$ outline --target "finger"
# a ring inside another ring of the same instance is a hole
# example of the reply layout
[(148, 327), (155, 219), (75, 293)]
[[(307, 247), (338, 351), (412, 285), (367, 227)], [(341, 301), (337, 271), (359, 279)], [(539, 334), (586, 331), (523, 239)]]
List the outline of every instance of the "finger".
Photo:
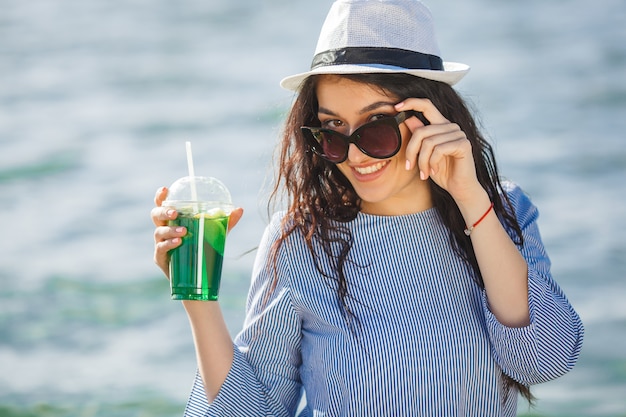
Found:
[(231, 213), (229, 217), (228, 227), (228, 231), (232, 230), (243, 216), (243, 208), (235, 208)]
[(450, 123), (442, 114), (432, 102), (431, 100), (424, 98), (409, 98), (395, 105), (396, 110), (400, 111), (407, 110), (413, 110), (422, 112), (424, 116), (432, 125)]
[[(405, 120), (404, 122), (411, 132), (412, 133), (413, 133), (419, 128), (429, 125), (431, 123), (425, 119), (423, 115), (420, 115), (420, 117), (416, 116), (412, 116)], [(421, 120), (424, 119), (424, 121)], [(425, 121), (426, 123), (423, 122)]]
[[(156, 245), (162, 242), (181, 238), (186, 235), (187, 231), (186, 227), (180, 226), (159, 226), (155, 228), (154, 235), (154, 240)], [(180, 242), (175, 242), (176, 247)]]
[(460, 141), (465, 141), (465, 135), (459, 128), (451, 131), (446, 131), (426, 138), (422, 140), (421, 147), (417, 159), (417, 165), (420, 172), (420, 178), (425, 179), (433, 172), (437, 172), (440, 161), (445, 156), (459, 156), (458, 152)]
[(156, 191), (154, 200), (155, 206), (161, 206), (163, 202), (166, 198), (168, 194), (168, 190), (167, 187), (161, 187)]
[(173, 237), (173, 238), (156, 242), (155, 245), (155, 255), (163, 256), (168, 254), (168, 252), (180, 246), (182, 242), (182, 237)]
[[(405, 156), (407, 160), (407, 170), (411, 170), (419, 156), (423, 161), (428, 158), (428, 154), (436, 144), (440, 143), (446, 140), (453, 140), (457, 136), (446, 136), (452, 132), (460, 137), (462, 133), (458, 125), (448, 123), (445, 125), (434, 125), (424, 126), (418, 130), (414, 131), (413, 135), (409, 142), (405, 151)], [(418, 163), (418, 167), (422, 167)]]
[(176, 248), (182, 244), (182, 237), (187, 233), (186, 228), (178, 226), (176, 227), (163, 226), (155, 228), (154, 237), (155, 243), (153, 260), (163, 271), (169, 278), (169, 269), (170, 251)]
[(162, 226), (167, 225), (169, 221), (176, 219), (177, 215), (177, 211), (175, 209), (168, 207), (162, 207), (158, 206), (151, 209), (151, 216), (153, 223), (157, 226)]
[(155, 248), (153, 260), (156, 265), (162, 270), (169, 280), (169, 268), (170, 256), (169, 251), (180, 245), (180, 242), (176, 243), (172, 241), (165, 241), (159, 243), (155, 245)]
[(445, 170), (450, 168), (450, 164), (453, 163), (456, 165), (460, 163), (465, 159), (471, 161), (471, 165), (473, 168), (473, 158), (466, 158), (471, 155), (471, 146), (467, 140), (457, 139), (459, 140), (445, 142), (439, 145), (434, 148), (429, 163), (430, 171), (430, 175), (436, 175)]

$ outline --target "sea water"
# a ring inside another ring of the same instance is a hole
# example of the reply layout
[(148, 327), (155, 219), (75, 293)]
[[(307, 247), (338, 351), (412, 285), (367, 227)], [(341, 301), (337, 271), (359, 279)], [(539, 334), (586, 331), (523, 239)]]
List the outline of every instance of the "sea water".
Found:
[[(155, 190), (186, 173), (184, 141), (192, 141), (197, 174), (219, 177), (230, 189), (234, 202), (245, 209), (244, 217), (228, 238), (220, 298), (232, 334), (240, 328), (255, 248), (267, 223), (266, 192), (272, 179), (273, 150), (293, 94), (277, 87), (280, 78), (307, 69), (330, 1), (280, 0), (206, 1), (0, 0), (0, 216), (2, 220), (0, 254), (0, 416), (181, 416), (196, 367), (188, 323), (180, 303), (169, 300), (169, 284), (152, 261), (153, 228), (149, 215)], [(515, 2), (438, 0), (428, 2), (435, 16), (444, 59), (468, 63), (473, 69), (457, 88), (470, 103), (496, 150), (502, 175), (521, 184), (540, 208), (540, 227), (553, 263), (553, 273), (586, 324), (586, 338), (578, 366), (565, 377), (533, 388), (538, 400), (534, 413), (547, 416), (626, 416), (626, 214), (626, 4), (621, 0), (605, 0), (598, 4), (580, 0), (534, 0)]]

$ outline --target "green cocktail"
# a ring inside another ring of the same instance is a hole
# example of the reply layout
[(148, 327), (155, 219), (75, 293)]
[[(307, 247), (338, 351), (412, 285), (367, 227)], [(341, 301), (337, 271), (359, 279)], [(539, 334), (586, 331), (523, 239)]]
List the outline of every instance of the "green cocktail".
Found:
[(170, 266), (171, 298), (177, 300), (196, 300), (209, 301), (218, 299), (226, 236), (229, 216), (233, 209), (230, 193), (223, 183), (212, 177), (187, 176), (177, 180), (170, 187), (167, 200), (163, 202), (163, 206), (175, 209), (178, 214), (176, 219), (170, 222), (170, 226), (184, 226), (187, 230), (180, 246), (170, 251)]
[(169, 223), (173, 226), (182, 226), (187, 228), (187, 233), (182, 239), (182, 244), (171, 251), (170, 269), (171, 291), (171, 298), (177, 300), (202, 300), (206, 301), (218, 299), (226, 236), (229, 216), (222, 210), (212, 210), (207, 213), (198, 213), (179, 211), (177, 219)]

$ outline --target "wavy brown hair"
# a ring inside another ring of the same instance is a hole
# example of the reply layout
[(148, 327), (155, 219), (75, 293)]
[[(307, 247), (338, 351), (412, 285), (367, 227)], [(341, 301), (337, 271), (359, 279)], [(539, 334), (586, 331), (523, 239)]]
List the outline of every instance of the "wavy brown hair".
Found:
[[(360, 199), (349, 182), (333, 163), (325, 161), (310, 150), (300, 130), (300, 126), (320, 126), (316, 88), (320, 76), (311, 76), (303, 83), (287, 117), (282, 139), (278, 149), (278, 174), (269, 202), (275, 202), (281, 195), (287, 199), (287, 214), (283, 220), (282, 234), (272, 247), (272, 256), (275, 262), (281, 245), (293, 232), (299, 232), (305, 240), (320, 276), (337, 291), (338, 306), (353, 331), (358, 322), (350, 303), (360, 302), (352, 297), (344, 271), (352, 244), (352, 236), (344, 224), (354, 219), (360, 210)], [(492, 147), (481, 134), (465, 102), (452, 87), (447, 84), (404, 74), (358, 74), (341, 76), (356, 82), (365, 84), (378, 90), (399, 102), (409, 98), (429, 98), (445, 118), (458, 124), (465, 133), (471, 144), (478, 180), (487, 192), (494, 205), (494, 211), (511, 232), (511, 237), (518, 246), (523, 244), (522, 231), (516, 219), (513, 207), (501, 185)], [(448, 192), (429, 180), (434, 206), (449, 232), (450, 243), (457, 254), (473, 269), (475, 283), (481, 288), (485, 288), (471, 242), (464, 233), (465, 222), (456, 204)], [(534, 398), (528, 388), (505, 375), (503, 381), (505, 392), (513, 386), (532, 404)], [(328, 273), (321, 267), (314, 248), (321, 248), (333, 264), (333, 273)]]

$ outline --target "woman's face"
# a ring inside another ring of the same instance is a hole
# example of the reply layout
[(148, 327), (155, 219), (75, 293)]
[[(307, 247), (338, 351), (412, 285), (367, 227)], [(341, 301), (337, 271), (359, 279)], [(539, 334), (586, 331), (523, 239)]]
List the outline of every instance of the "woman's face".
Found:
[[(337, 165), (339, 169), (352, 185), (362, 201), (361, 208), (364, 213), (380, 215), (397, 215), (413, 213), (425, 210), (432, 207), (428, 183), (421, 180), (416, 169), (406, 170), (405, 150), (411, 134), (406, 125), (402, 122), (399, 126), (402, 137), (402, 145), (400, 151), (389, 159), (378, 159), (370, 157), (361, 152), (354, 144), (350, 144), (347, 160)], [(322, 127), (335, 130), (348, 135), (365, 123), (387, 116), (394, 116), (398, 113), (393, 106), (399, 102), (397, 98), (386, 95), (379, 89), (338, 76), (321, 76), (317, 84), (317, 96), (319, 105), (318, 116)]]

